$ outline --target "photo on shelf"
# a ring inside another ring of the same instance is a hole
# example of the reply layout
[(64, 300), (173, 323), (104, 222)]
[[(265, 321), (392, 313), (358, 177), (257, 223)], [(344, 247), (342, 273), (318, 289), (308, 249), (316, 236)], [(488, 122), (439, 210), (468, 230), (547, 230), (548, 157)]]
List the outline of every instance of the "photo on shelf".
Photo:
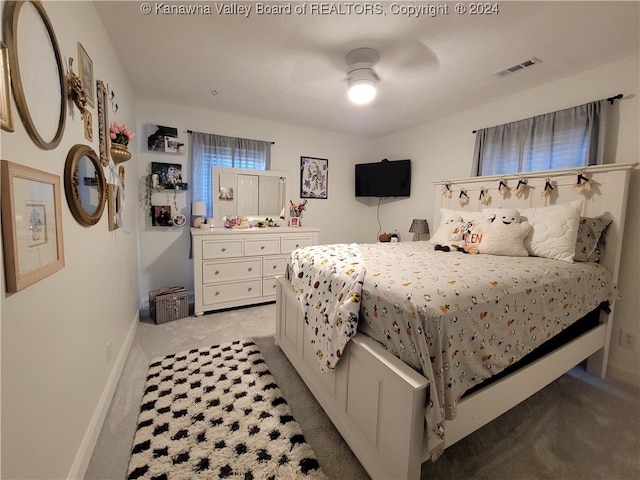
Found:
[(152, 162), (151, 165), (152, 185), (154, 189), (160, 189), (187, 190), (189, 184), (183, 182), (182, 169), (182, 165), (169, 163)]
[(165, 205), (160, 206), (152, 206), (152, 226), (172, 226), (173, 222), (171, 214), (171, 206)]
[(177, 128), (152, 124), (147, 124), (145, 127), (145, 131), (147, 138), (147, 145), (148, 151), (165, 153), (180, 154), (184, 152), (184, 144), (178, 137), (178, 133)]

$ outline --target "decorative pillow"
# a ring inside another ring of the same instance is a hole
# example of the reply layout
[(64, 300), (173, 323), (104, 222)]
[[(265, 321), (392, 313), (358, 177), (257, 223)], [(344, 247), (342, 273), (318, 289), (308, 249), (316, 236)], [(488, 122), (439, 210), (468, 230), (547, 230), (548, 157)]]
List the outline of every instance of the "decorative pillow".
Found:
[(574, 260), (584, 262), (599, 262), (601, 251), (605, 244), (604, 237), (608, 228), (613, 220), (601, 217), (588, 218), (590, 217), (581, 217), (579, 222)]
[(452, 233), (456, 228), (460, 227), (463, 223), (462, 218), (458, 215), (454, 214), (447, 220), (438, 227), (436, 231), (429, 239), (429, 243), (436, 245), (446, 245), (450, 242)]
[(525, 239), (531, 231), (531, 225), (525, 222), (521, 222), (520, 213), (515, 209), (499, 209), (499, 213), (493, 213), (478, 221), (473, 222), (466, 232), (464, 237), (465, 243), (473, 245), (477, 247), (480, 254), (485, 254), (509, 256), (528, 256), (528, 251), (525, 245)]
[(583, 201), (581, 199), (569, 203), (544, 207), (519, 209), (522, 220), (530, 223), (533, 229), (531, 234), (525, 240), (525, 245), (530, 255), (555, 259), (572, 263), (574, 258), (578, 227)]
[(483, 217), (483, 212), (479, 211), (475, 211), (455, 210), (444, 208), (440, 208), (440, 225), (445, 224), (449, 219), (454, 218), (460, 217), (461, 221), (465, 222), (479, 220)]

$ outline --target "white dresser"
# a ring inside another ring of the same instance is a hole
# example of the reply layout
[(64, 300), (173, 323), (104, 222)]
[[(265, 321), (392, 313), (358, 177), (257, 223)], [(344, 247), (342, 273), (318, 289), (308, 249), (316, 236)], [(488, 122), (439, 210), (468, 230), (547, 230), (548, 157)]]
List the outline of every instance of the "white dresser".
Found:
[(319, 228), (309, 228), (271, 227), (267, 228), (233, 229), (217, 228), (211, 230), (207, 229), (191, 228), (191, 234), (193, 243), (195, 315), (199, 316), (208, 311), (232, 307), (275, 301), (276, 289), (276, 276), (285, 273), (288, 254), (296, 248), (318, 244)]

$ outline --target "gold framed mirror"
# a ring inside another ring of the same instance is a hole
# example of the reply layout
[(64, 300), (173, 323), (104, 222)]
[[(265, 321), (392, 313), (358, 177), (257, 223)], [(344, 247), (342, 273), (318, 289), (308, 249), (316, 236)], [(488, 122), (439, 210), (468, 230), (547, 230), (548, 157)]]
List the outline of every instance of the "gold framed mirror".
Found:
[(91, 226), (96, 224), (101, 218), (106, 203), (106, 184), (104, 172), (96, 152), (88, 145), (76, 144), (70, 150), (67, 156), (64, 175), (65, 193), (69, 207), (75, 219), (83, 226)]
[(41, 1), (27, 0), (25, 1), (5, 1), (3, 13), (3, 37), (8, 49), (13, 91), (17, 109), (27, 132), (37, 146), (47, 151), (53, 149), (60, 143), (64, 130), (66, 118), (66, 86), (63, 63), (58, 43), (51, 23)]

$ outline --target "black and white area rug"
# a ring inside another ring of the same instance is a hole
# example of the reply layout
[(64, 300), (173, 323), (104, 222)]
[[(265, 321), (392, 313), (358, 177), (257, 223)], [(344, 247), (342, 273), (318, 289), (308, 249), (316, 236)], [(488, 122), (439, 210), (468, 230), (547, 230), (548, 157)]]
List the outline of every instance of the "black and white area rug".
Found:
[(302, 433), (255, 343), (249, 339), (171, 355), (153, 360), (150, 364), (128, 470), (128, 479), (168, 480), (228, 478), (233, 479), (326, 479), (311, 447), (306, 441)]

